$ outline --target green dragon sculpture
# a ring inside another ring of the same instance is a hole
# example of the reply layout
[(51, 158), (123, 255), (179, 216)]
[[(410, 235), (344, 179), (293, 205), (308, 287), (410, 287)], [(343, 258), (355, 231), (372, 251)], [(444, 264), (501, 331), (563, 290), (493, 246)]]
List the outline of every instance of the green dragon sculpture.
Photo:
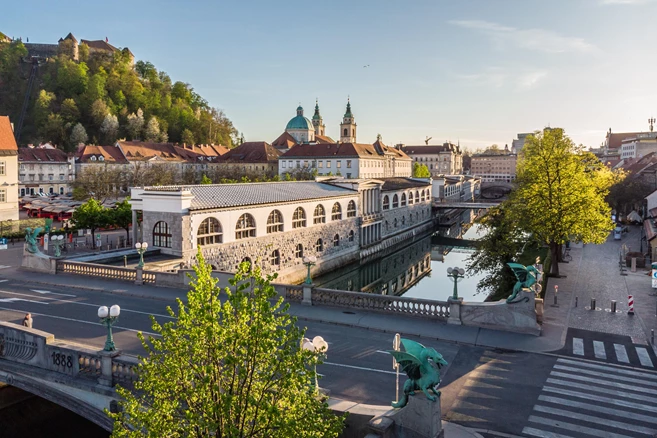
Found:
[(29, 227), (25, 227), (25, 240), (26, 248), (29, 253), (35, 254), (40, 253), (37, 244), (37, 239), (39, 234), (44, 228), (38, 227), (33, 230)]
[(515, 300), (519, 291), (526, 288), (531, 290), (532, 286), (536, 283), (541, 272), (532, 265), (526, 266), (521, 264), (509, 262), (507, 264), (512, 270), (517, 279), (516, 283), (514, 286), (512, 294), (508, 297), (506, 301), (509, 305), (517, 302)]
[[(401, 341), (405, 351), (387, 350), (395, 359), (409, 378), (405, 383), (403, 389), (403, 397), (397, 402), (392, 403), (393, 408), (403, 408), (408, 402), (408, 397), (418, 390), (421, 390), (429, 400), (434, 401), (440, 396), (440, 392), (435, 389), (440, 383), (440, 368), (448, 364), (438, 352), (433, 348), (427, 348), (417, 342), (402, 338)], [(432, 366), (429, 360), (433, 361), (437, 367)], [(429, 394), (430, 389), (435, 395)]]

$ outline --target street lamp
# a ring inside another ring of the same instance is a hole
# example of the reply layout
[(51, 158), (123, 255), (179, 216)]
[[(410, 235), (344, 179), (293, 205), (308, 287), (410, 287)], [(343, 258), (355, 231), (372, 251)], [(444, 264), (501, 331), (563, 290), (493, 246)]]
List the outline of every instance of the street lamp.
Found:
[(464, 278), (465, 270), (461, 268), (457, 267), (452, 268), (447, 268), (447, 272), (448, 276), (452, 279), (454, 283), (454, 287), (452, 299), (457, 301), (458, 297), (457, 282)]
[(55, 247), (55, 251), (54, 256), (56, 257), (60, 257), (61, 255), (61, 248), (64, 244), (64, 235), (56, 235), (51, 237), (51, 242)]
[(118, 319), (120, 312), (120, 308), (118, 305), (114, 305), (109, 308), (107, 306), (103, 306), (99, 307), (98, 311), (98, 315), (101, 320), (101, 323), (107, 326), (108, 333), (104, 348), (104, 351), (116, 351), (115, 345), (113, 339), (111, 327)]
[(317, 257), (313, 256), (308, 256), (303, 258), (303, 263), (307, 268), (307, 277), (304, 283), (308, 285), (312, 284), (311, 271), (310, 273), (311, 267), (315, 265), (317, 261)]
[(137, 242), (135, 245), (135, 247), (140, 257), (139, 263), (138, 264), (138, 268), (143, 268), (144, 266), (143, 254), (145, 253), (148, 247), (148, 243), (146, 242), (141, 243)]
[[(315, 336), (312, 341), (307, 338), (303, 338), (302, 343), (302, 349), (309, 351), (317, 355), (325, 355), (328, 349), (328, 343), (320, 336)], [(315, 384), (316, 390), (319, 390), (318, 380), (316, 366), (315, 362)]]

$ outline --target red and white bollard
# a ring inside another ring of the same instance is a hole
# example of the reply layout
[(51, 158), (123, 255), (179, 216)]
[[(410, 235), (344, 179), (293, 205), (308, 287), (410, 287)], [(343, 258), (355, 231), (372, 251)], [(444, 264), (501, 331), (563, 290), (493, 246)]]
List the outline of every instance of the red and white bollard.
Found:
[(634, 300), (632, 295), (628, 295), (628, 308), (629, 306), (628, 314), (630, 315), (634, 315)]

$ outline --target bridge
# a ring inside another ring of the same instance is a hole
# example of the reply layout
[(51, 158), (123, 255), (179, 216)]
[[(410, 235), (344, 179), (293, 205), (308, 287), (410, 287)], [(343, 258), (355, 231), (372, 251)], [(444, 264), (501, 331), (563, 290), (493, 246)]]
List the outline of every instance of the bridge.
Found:
[(0, 322), (0, 391), (6, 385), (18, 388), (53, 402), (93, 422), (108, 431), (112, 431), (112, 420), (105, 414), (104, 409), (116, 412), (118, 397), (114, 388), (117, 383), (126, 388), (131, 388), (136, 376), (135, 371), (139, 361), (136, 357), (124, 355), (119, 351), (111, 352), (101, 351), (85, 346), (58, 341), (53, 334), (7, 322)]
[(432, 206), (439, 209), (483, 209), (495, 207), (500, 205), (501, 201), (470, 202), (450, 201), (441, 202), (437, 201), (433, 201)]

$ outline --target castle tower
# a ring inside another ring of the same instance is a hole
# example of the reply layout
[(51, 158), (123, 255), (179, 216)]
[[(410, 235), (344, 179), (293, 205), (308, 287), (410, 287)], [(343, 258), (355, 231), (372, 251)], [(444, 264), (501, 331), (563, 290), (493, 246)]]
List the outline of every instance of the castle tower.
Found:
[(346, 111), (343, 118), (343, 121), (340, 126), (340, 143), (356, 143), (356, 128), (357, 126), (354, 120), (354, 117), (351, 111), (350, 101), (348, 97), (348, 102), (346, 107)]
[(315, 111), (312, 119), (312, 123), (315, 131), (315, 135), (319, 135), (324, 136), (325, 134), (325, 126), (323, 122), (323, 120), (320, 114), (318, 105), (318, 101), (316, 99)]

